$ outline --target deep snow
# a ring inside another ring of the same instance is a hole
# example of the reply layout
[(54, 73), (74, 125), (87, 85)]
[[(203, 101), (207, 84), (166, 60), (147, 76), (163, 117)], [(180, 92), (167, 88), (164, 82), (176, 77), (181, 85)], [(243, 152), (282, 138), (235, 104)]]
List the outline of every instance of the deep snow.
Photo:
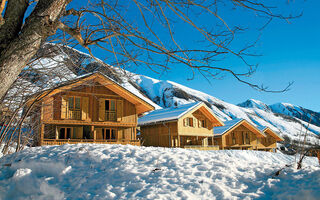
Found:
[(66, 144), (62, 146), (46, 146), (26, 149), (16, 154), (8, 155), (0, 159), (0, 199), (320, 199), (320, 168), (316, 158), (306, 158), (302, 170), (296, 170), (292, 167), (286, 168), (279, 177), (272, 178), (272, 174), (277, 170), (294, 161), (294, 157), (277, 153), (229, 150), (221, 151), (205, 151), (148, 147), (139, 147), (127, 145), (112, 145), (84, 144), (70, 145)]

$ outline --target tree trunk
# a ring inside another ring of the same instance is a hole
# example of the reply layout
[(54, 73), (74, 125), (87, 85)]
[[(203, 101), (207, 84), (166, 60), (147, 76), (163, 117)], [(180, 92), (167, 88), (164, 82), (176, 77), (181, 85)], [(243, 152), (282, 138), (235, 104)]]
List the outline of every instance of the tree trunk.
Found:
[[(15, 36), (5, 47), (1, 49), (0, 54), (0, 78), (1, 82), (0, 93), (0, 99), (3, 99), (4, 96), (18, 76), (21, 71), (37, 52), (41, 45), (47, 38), (49, 36), (55, 33), (57, 28), (57, 22), (64, 12), (66, 5), (72, 0), (39, 0), (35, 8), (30, 15), (26, 19), (25, 23), (20, 33)], [(0, 28), (1, 30), (4, 26), (5, 28), (5, 24)]]

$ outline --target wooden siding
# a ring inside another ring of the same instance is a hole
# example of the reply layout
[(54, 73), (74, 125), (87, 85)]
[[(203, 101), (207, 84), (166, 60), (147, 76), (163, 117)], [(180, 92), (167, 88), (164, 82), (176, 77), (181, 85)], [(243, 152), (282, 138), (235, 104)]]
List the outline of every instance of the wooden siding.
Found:
[[(183, 116), (182, 118), (178, 119), (178, 131), (179, 135), (199, 136), (213, 136), (213, 132), (212, 127), (213, 129), (213, 125), (201, 112), (197, 111), (194, 111), (196, 112), (191, 112)], [(193, 126), (185, 126), (184, 121), (188, 118), (192, 118), (193, 120)], [(200, 127), (199, 126), (199, 120), (206, 120), (207, 126), (206, 128)]]
[[(249, 130), (248, 128), (242, 125), (241, 125), (234, 129), (234, 130), (223, 135), (217, 138), (217, 137), (214, 138), (215, 142), (219, 145), (220, 149), (258, 149), (259, 142), (257, 140), (257, 135)], [(248, 140), (247, 142), (246, 135), (247, 133), (248, 135)], [(233, 138), (234, 135), (234, 140)]]
[[(66, 91), (58, 93), (44, 101), (42, 110), (44, 122), (45, 120), (47, 124), (51, 120), (61, 123), (61, 120), (67, 120), (65, 121), (74, 120), (67, 117), (68, 107), (68, 102), (67, 104), (68, 97), (73, 97), (73, 96), (81, 98), (81, 119), (74, 121), (93, 122), (100, 122), (105, 120), (99, 120), (99, 112), (104, 111), (99, 108), (99, 100), (101, 101), (107, 99), (115, 100), (116, 104), (116, 118), (115, 122), (122, 123), (126, 123), (137, 124), (137, 115), (135, 105), (116, 94), (106, 88), (100, 88), (96, 86), (94, 89), (93, 87), (87, 88), (83, 88), (79, 91)], [(86, 93), (81, 90), (90, 91)], [(104, 90), (105, 92), (103, 95), (101, 94)], [(110, 93), (113, 96), (109, 96)]]
[(177, 122), (171, 122), (169, 123), (162, 124), (158, 124), (147, 126), (143, 126), (140, 128), (142, 141), (142, 145), (147, 146), (152, 146), (169, 147), (169, 127), (170, 129), (170, 133), (171, 137), (177, 136), (178, 135), (177, 126)]

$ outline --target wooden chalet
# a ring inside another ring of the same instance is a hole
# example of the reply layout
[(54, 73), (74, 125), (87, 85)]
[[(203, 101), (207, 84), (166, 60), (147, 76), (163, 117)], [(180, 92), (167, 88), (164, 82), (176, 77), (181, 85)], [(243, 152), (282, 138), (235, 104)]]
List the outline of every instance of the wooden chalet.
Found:
[(275, 132), (273, 131), (268, 127), (259, 127), (259, 130), (266, 135), (265, 136), (264, 138), (259, 138), (260, 140), (257, 147), (258, 147), (258, 150), (270, 151), (271, 152), (276, 152), (277, 145), (275, 144), (278, 142), (284, 141), (284, 139)]
[(146, 146), (175, 147), (209, 150), (218, 149), (218, 147), (209, 143), (209, 139), (210, 137), (212, 142), (213, 132), (213, 127), (218, 126), (222, 126), (224, 125), (212, 111), (202, 101), (178, 106), (173, 108), (161, 109), (153, 111), (139, 119), (138, 126), (140, 127), (142, 144)]
[[(136, 131), (138, 119), (138, 115), (148, 111), (154, 110), (154, 107), (144, 99), (132, 93), (107, 77), (102, 74), (97, 72), (92, 74), (86, 75), (69, 82), (65, 83), (54, 89), (44, 91), (36, 96), (41, 98), (40, 102), (36, 105), (32, 117), (32, 121), (40, 123), (40, 128), (34, 131), (38, 136), (38, 145), (59, 145), (67, 143), (98, 143), (125, 144), (140, 145), (140, 141), (136, 137)], [(35, 100), (32, 99), (28, 101), (30, 103)]]
[(244, 119), (233, 119), (235, 120), (225, 121), (225, 125), (220, 127), (216, 127), (214, 130), (214, 144), (219, 146), (219, 149), (232, 149), (253, 150), (258, 150), (258, 146), (260, 146), (260, 138), (265, 138), (265, 135), (256, 127)]

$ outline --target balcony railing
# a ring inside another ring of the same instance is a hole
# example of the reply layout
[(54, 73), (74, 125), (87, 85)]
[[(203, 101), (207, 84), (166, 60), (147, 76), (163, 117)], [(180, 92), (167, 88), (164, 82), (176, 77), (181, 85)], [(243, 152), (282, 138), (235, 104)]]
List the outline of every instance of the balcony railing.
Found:
[(91, 139), (44, 139), (41, 141), (41, 145), (62, 145), (67, 143), (70, 144), (85, 143), (89, 143), (108, 144), (122, 144), (124, 145), (129, 144), (133, 145), (140, 146), (140, 140), (124, 140), (118, 139), (120, 140), (115, 139), (101, 140), (102, 139), (97, 140)]
[(217, 145), (206, 145), (208, 146), (200, 145), (186, 145), (182, 148), (188, 149), (192, 149), (203, 150), (219, 150), (219, 146)]
[(106, 111), (105, 116), (105, 121), (116, 121), (117, 117), (116, 115), (116, 111)]
[(81, 111), (79, 110), (69, 110), (68, 113), (68, 119), (77, 120), (81, 120)]

